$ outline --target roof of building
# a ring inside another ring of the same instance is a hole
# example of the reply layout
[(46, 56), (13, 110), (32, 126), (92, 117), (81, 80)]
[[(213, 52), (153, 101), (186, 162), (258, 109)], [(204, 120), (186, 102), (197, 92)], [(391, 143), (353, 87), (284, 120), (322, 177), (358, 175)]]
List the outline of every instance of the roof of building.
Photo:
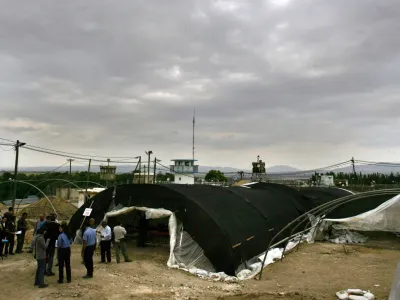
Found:
[(171, 161), (199, 161), (196, 159), (171, 159)]

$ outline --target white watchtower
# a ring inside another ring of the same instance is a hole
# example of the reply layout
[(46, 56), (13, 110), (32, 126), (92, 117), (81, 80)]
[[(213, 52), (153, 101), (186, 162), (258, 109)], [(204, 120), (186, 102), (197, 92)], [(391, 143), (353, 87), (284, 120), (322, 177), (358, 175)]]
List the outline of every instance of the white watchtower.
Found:
[(194, 184), (195, 180), (195, 174), (198, 173), (198, 165), (194, 165), (197, 160), (193, 159), (171, 159), (175, 163), (172, 165), (170, 165), (170, 169), (173, 174), (174, 172), (175, 178), (174, 183), (177, 184)]

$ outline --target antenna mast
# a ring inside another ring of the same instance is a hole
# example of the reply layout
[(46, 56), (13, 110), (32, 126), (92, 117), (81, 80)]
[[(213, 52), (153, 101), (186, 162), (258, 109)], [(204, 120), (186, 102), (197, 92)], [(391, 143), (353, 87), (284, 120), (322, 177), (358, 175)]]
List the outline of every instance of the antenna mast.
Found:
[(192, 147), (192, 157), (194, 161), (195, 153), (194, 155), (195, 151), (195, 110), (194, 108), (193, 123), (193, 139), (192, 144), (193, 142)]

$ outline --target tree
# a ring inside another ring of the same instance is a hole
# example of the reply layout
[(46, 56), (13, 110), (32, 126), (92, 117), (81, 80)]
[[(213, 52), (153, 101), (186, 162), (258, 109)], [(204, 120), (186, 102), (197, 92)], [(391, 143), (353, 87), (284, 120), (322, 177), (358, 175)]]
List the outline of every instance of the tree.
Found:
[(224, 173), (218, 170), (211, 170), (206, 174), (205, 179), (205, 180), (211, 182), (209, 181), (220, 182), (227, 182), (228, 180), (224, 175)]
[(165, 174), (161, 172), (159, 172), (156, 176), (156, 180), (162, 182), (168, 182), (166, 181), (173, 182), (174, 180), (174, 174), (169, 173), (165, 173)]

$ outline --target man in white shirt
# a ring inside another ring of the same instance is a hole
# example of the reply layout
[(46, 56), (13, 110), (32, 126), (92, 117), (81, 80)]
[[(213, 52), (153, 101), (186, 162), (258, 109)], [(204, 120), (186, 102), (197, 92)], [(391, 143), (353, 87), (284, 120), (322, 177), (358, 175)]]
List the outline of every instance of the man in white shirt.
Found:
[(107, 262), (110, 263), (111, 261), (111, 241), (112, 235), (111, 228), (108, 226), (106, 221), (102, 221), (101, 226), (102, 224), (103, 229), (101, 231), (101, 240), (100, 244), (101, 254), (101, 263), (105, 263), (105, 259), (107, 255)]
[(124, 257), (125, 262), (131, 262), (126, 253), (126, 245), (125, 240), (126, 230), (122, 225), (121, 221), (117, 221), (117, 226), (115, 226), (113, 230), (114, 234), (115, 245), (116, 255), (116, 259), (117, 263), (120, 263), (120, 251), (121, 251)]

